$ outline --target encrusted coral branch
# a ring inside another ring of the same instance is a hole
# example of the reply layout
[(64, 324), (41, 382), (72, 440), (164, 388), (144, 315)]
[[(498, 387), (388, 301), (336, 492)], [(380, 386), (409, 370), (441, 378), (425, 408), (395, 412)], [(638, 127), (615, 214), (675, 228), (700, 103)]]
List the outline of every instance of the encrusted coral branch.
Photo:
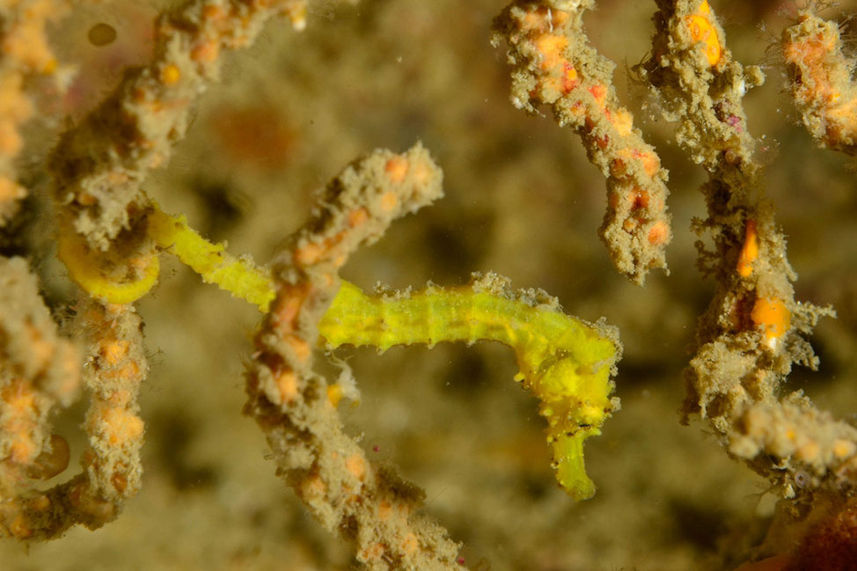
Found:
[(28, 522), (28, 513), (33, 502), (32, 498), (38, 483), (63, 471), (68, 463), (69, 451), (67, 441), (51, 431), (50, 415), (57, 406), (68, 406), (78, 394), (80, 382), (80, 357), (76, 347), (58, 335), (56, 326), (38, 293), (38, 284), (23, 258), (0, 258), (0, 536), (28, 537), (34, 532)]
[(33, 116), (35, 109), (24, 89), (25, 78), (32, 75), (51, 74), (58, 70), (58, 64), (47, 42), (45, 28), (49, 21), (58, 19), (68, 11), (68, 2), (63, 0), (19, 0), (14, 2), (3, 2), (0, 6), (0, 226), (4, 226), (17, 210), (19, 201), (27, 195), (27, 190), (17, 182), (14, 161), (24, 144), (19, 131), (22, 124)]
[(784, 30), (782, 37), (782, 48), (789, 74), (789, 85), (791, 94), (805, 126), (819, 145), (853, 155), (857, 154), (857, 83), (851, 78), (856, 64), (844, 55), (838, 24), (827, 21), (807, 10), (799, 12), (797, 22)]
[(669, 117), (679, 121), (677, 140), (709, 173), (709, 180), (702, 188), (708, 207), (708, 219), (696, 223), (698, 233), (710, 232), (714, 242), (714, 252), (699, 243), (701, 269), (717, 281), (715, 296), (699, 323), (696, 355), (686, 372), (688, 394), (684, 410), (709, 419), (731, 454), (746, 460), (750, 466), (780, 486), (786, 496), (822, 486), (838, 486), (857, 477), (857, 429), (817, 410), (799, 391), (780, 400), (779, 389), (795, 363), (815, 368), (817, 361), (803, 335), (809, 333), (819, 317), (832, 311), (795, 301), (792, 282), (796, 277), (787, 261), (784, 235), (774, 221), (774, 211), (762, 192), (752, 136), (748, 133), (741, 99), (749, 87), (762, 83), (761, 70), (741, 67), (725, 45), (725, 36), (707, 0), (658, 0), (652, 58), (639, 69), (666, 103)]
[(340, 286), (337, 271), (357, 246), (375, 241), (395, 218), (417, 209), (441, 196), (441, 173), (424, 150), (418, 145), (403, 156), (380, 150), (344, 170), (327, 188), (314, 215), (273, 264), (278, 293), (255, 341), (257, 352), (247, 374), (247, 413), (254, 417), (266, 435), (279, 471), (325, 527), (357, 543), (357, 560), (374, 567), (426, 569), (455, 567), (458, 548), (442, 528), (417, 512), (423, 492), (369, 461), (355, 440), (346, 434), (328, 394), (326, 379), (313, 371), (313, 349), (318, 337), (318, 323)]
[(538, 106), (550, 106), (558, 123), (572, 127), (581, 138), (590, 161), (599, 168), (607, 180), (608, 206), (600, 233), (618, 270), (641, 285), (651, 268), (666, 268), (664, 249), (671, 239), (670, 219), (666, 209), (667, 175), (653, 147), (644, 141), (639, 130), (634, 127), (632, 113), (619, 104), (611, 78), (614, 64), (590, 47), (583, 28), (582, 13), (594, 5), (594, 0), (516, 0), (495, 21), (495, 45), (502, 37), (508, 44), (508, 61), (514, 66), (512, 92), (512, 101), (516, 107), (535, 113)]
[[(142, 473), (140, 451), (143, 441), (143, 422), (138, 415), (137, 397), (140, 384), (149, 371), (142, 347), (141, 320), (131, 306), (113, 305), (106, 306), (94, 301), (83, 301), (77, 318), (86, 334), (87, 353), (84, 383), (92, 397), (84, 426), (89, 439), (89, 447), (81, 458), (82, 472), (70, 480), (45, 491), (26, 485), (20, 474), (9, 490), (9, 472), (4, 473), (4, 490), (0, 511), (3, 533), (21, 539), (47, 539), (57, 537), (72, 525), (83, 524), (93, 529), (115, 519), (126, 500), (138, 492)], [(27, 478), (49, 478), (63, 471), (68, 463), (68, 445), (57, 434), (51, 437), (48, 447), (46, 433), (31, 454), (42, 452), (30, 460)], [(42, 401), (52, 393), (41, 386), (41, 393), (31, 395), (11, 385), (21, 406), (4, 406), (4, 415), (24, 410), (24, 403), (47, 416)], [(58, 400), (67, 406), (79, 375), (78, 361), (63, 357), (63, 398)], [(17, 431), (8, 426), (1, 427), (4, 438), (18, 443), (4, 461), (5, 467), (22, 463), (15, 450), (20, 449), (23, 426), (19, 419)]]
[(190, 108), (209, 82), (218, 78), (221, 50), (247, 47), (253, 43), (268, 18), (281, 13), (287, 15), (298, 30), (305, 25), (306, 0), (243, 1), (239, 0), (190, 0), (180, 9), (166, 13), (158, 19), (154, 60), (148, 65), (128, 73), (118, 88), (76, 127), (64, 133), (49, 161), (49, 168), (54, 177), (55, 197), (76, 231), (84, 235), (89, 245), (98, 250), (106, 250), (122, 229), (133, 225), (141, 210), (133, 205), (144, 202), (139, 187), (149, 171), (165, 164), (170, 156), (172, 144), (183, 137), (188, 125)]

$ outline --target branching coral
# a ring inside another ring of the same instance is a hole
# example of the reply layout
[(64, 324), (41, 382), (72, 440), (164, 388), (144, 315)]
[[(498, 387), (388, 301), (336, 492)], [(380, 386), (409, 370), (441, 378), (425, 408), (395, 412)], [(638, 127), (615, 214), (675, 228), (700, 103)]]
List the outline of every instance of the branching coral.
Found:
[[(758, 68), (745, 68), (734, 60), (708, 2), (660, 2), (651, 58), (639, 70), (664, 100), (672, 117), (679, 121), (678, 142), (708, 172), (709, 180), (703, 187), (709, 216), (697, 224), (697, 232), (714, 236), (713, 252), (699, 244), (701, 270), (718, 282), (715, 297), (701, 319), (697, 335), (697, 353), (686, 373), (688, 396), (684, 410), (709, 418), (731, 454), (747, 460), (753, 468), (781, 486), (788, 497), (796, 494), (795, 475), (807, 469), (812, 474), (811, 485), (802, 482), (803, 493), (817, 487), (839, 487), (851, 481), (857, 447), (857, 431), (847, 423), (837, 422), (815, 408), (799, 391), (780, 398), (778, 389), (794, 363), (815, 367), (818, 363), (803, 335), (809, 333), (819, 317), (832, 314), (831, 310), (795, 301), (792, 282), (797, 278), (787, 261), (784, 234), (774, 221), (774, 210), (761, 188), (761, 173), (741, 101), (748, 89), (764, 80)], [(699, 36), (701, 13), (710, 27), (707, 41)], [(712, 57), (712, 44), (717, 44), (717, 57)]]
[[(782, 486), (789, 497), (796, 493), (793, 479), (798, 471), (809, 469), (813, 475), (810, 488), (842, 485), (851, 481), (857, 450), (857, 430), (818, 411), (798, 391), (778, 401), (778, 388), (794, 363), (815, 367), (818, 361), (801, 335), (810, 332), (819, 317), (833, 312), (794, 300), (792, 282), (796, 277), (786, 259), (784, 234), (775, 224), (773, 208), (761, 189), (760, 170), (741, 101), (746, 92), (765, 80), (760, 68), (741, 66), (725, 45), (725, 34), (707, 0), (659, 1), (651, 55), (637, 70), (663, 102), (667, 118), (678, 122), (677, 142), (710, 176), (703, 188), (709, 212), (707, 219), (696, 222), (696, 231), (714, 237), (714, 251), (699, 243), (699, 268), (718, 282), (715, 298), (699, 323), (697, 354), (687, 372), (688, 395), (685, 410), (709, 418), (732, 455), (747, 459), (754, 468)], [(532, 104), (520, 104), (521, 98), (554, 105), (559, 121), (579, 126), (595, 164), (603, 164), (611, 188), (616, 174), (605, 166), (617, 164), (623, 152), (657, 161), (653, 148), (638, 142), (612, 147), (618, 136), (596, 129), (596, 116), (611, 126), (628, 113), (611, 102), (600, 107), (589, 99), (594, 87), (584, 85), (593, 72), (581, 72), (584, 84), (580, 85), (577, 68), (595, 67), (592, 49), (582, 42), (581, 14), (589, 2), (537, 2), (522, 0), (509, 7), (496, 25), (510, 43), (510, 61), (520, 67), (514, 74), (513, 103), (532, 110)], [(791, 67), (795, 98), (812, 133), (828, 146), (847, 150), (851, 84), (834, 27), (803, 11), (801, 22), (784, 33), (784, 50)], [(656, 196), (656, 212), (664, 212), (664, 190), (642, 199), (627, 199), (645, 209)], [(640, 187), (618, 191), (617, 196), (640, 196)], [(603, 75), (594, 80), (598, 87), (609, 82)], [(641, 220), (653, 228), (656, 223), (647, 215)], [(565, 72), (564, 84), (557, 77)]]
[[(84, 425), (90, 441), (78, 476), (43, 492), (29, 481), (64, 471), (69, 452), (61, 437), (49, 436), (47, 418), (56, 399), (67, 405), (76, 387), (75, 358), (61, 341), (38, 341), (62, 357), (61, 396), (11, 372), (6, 381), (3, 439), (8, 470), (3, 481), (4, 532), (22, 539), (53, 538), (78, 522), (94, 529), (115, 518), (126, 499), (138, 492), (142, 471), (140, 452), (144, 431), (136, 396), (149, 368), (142, 352), (141, 321), (132, 304), (149, 292), (159, 278), (159, 251), (170, 251), (208, 280), (258, 306), (266, 314), (247, 376), (247, 413), (255, 418), (268, 439), (279, 471), (324, 526), (356, 542), (357, 559), (368, 565), (419, 568), (456, 566), (458, 548), (443, 529), (418, 512), (422, 493), (387, 469), (371, 464), (354, 439), (346, 434), (336, 412), (337, 396), (312, 366), (320, 321), (339, 286), (338, 269), (357, 246), (377, 240), (391, 221), (441, 196), (441, 173), (419, 144), (403, 156), (380, 150), (351, 166), (329, 184), (313, 217), (273, 262), (271, 273), (246, 259), (236, 260), (189, 228), (184, 217), (168, 217), (138, 189), (146, 172), (166, 160), (171, 142), (182, 136), (192, 95), (201, 90), (203, 78), (215, 76), (219, 47), (246, 45), (257, 32), (260, 22), (275, 10), (285, 11), (302, 26), (302, 3), (289, 1), (275, 7), (202, 1), (160, 18), (155, 62), (126, 76), (119, 88), (74, 129), (64, 134), (50, 160), (58, 215), (58, 256), (87, 297), (78, 304), (76, 322), (87, 348), (84, 381), (92, 400)], [(410, 308), (378, 307), (389, 317), (369, 326), (366, 302), (349, 285), (320, 329), (331, 344), (371, 342), (379, 344), (488, 339), (502, 340), (516, 349), (526, 386), (540, 398), (560, 483), (578, 500), (592, 496), (595, 488), (583, 469), (583, 439), (594, 435), (619, 402), (610, 396), (619, 346), (615, 333), (562, 315), (555, 301), (538, 292), (514, 297), (494, 279), (478, 281), (469, 292), (428, 291), (405, 302)], [(10, 278), (33, 289), (21, 259), (8, 261)], [(8, 340), (19, 335), (20, 325), (10, 318)], [(385, 331), (377, 340), (364, 333)], [(40, 336), (55, 337), (50, 328)]]
[[(316, 361), (319, 352), (347, 345), (389, 346), (494, 340), (513, 348), (520, 372), (515, 378), (538, 399), (559, 483), (575, 501), (591, 498), (596, 488), (584, 470), (583, 445), (619, 407), (612, 378), (622, 349), (615, 328), (570, 317), (542, 290), (513, 291), (495, 273), (477, 274), (467, 286), (366, 294), (338, 274), (355, 249), (377, 241), (393, 221), (441, 197), (441, 171), (421, 144), (402, 154), (378, 150), (350, 164), (319, 193), (309, 218), (266, 267), (244, 256), (237, 259), (190, 228), (186, 216), (168, 216), (141, 188), (151, 171), (167, 163), (173, 146), (189, 129), (197, 97), (219, 76), (221, 51), (250, 46), (269, 17), (285, 14), (296, 30), (305, 26), (305, 0), (192, 0), (158, 17), (153, 61), (127, 72), (117, 89), (79, 123), (64, 131), (48, 159), (58, 257), (81, 290), (63, 337), (40, 295), (38, 283), (24, 258), (1, 258), (0, 283), (0, 534), (26, 540), (54, 539), (78, 523), (94, 529), (114, 519), (141, 487), (144, 419), (137, 397), (149, 370), (142, 335), (143, 321), (133, 304), (151, 292), (161, 277), (161, 254), (171, 253), (209, 282), (257, 306), (264, 315), (247, 362), (245, 413), (255, 420), (267, 440), (276, 469), (322, 526), (354, 544), (356, 561), (373, 568), (454, 568), (463, 564), (457, 540), (422, 511), (425, 493), (370, 456), (340, 419), (339, 404), (356, 389), (326, 379)], [(685, 373), (684, 420), (695, 414), (707, 419), (726, 450), (766, 478), (792, 506), (816, 502), (816, 517), (830, 520), (805, 537), (795, 561), (813, 551), (813, 538), (849, 532), (857, 464), (857, 429), (813, 405), (801, 391), (782, 392), (794, 364), (816, 368), (818, 361), (805, 337), (832, 310), (797, 301), (782, 228), (764, 191), (763, 170), (743, 107), (744, 94), (765, 81), (761, 68), (739, 64), (727, 46), (725, 32), (708, 0), (658, 0), (651, 52), (634, 72), (649, 85), (666, 119), (677, 123), (676, 142), (709, 176), (702, 188), (708, 214), (695, 222), (699, 268), (715, 285), (714, 297), (699, 322), (694, 355)], [(512, 73), (512, 104), (533, 114), (544, 106), (580, 137), (588, 158), (607, 180), (607, 209), (600, 232), (614, 266), (632, 281), (642, 285), (650, 269), (666, 267), (666, 249), (674, 235), (667, 207), (667, 173), (654, 146), (646, 141), (613, 87), (613, 63), (596, 51), (584, 32), (583, 17), (593, 0), (515, 0), (495, 19), (494, 45), (505, 42)], [(807, 129), (819, 145), (854, 155), (854, 84), (837, 26), (804, 9), (780, 40), (793, 99)], [(0, 222), (10, 220), (26, 191), (14, 172), (23, 122), (34, 114), (25, 79), (46, 74), (61, 86), (67, 70), (54, 60), (42, 29), (65, 3), (33, 0), (5, 7), (0, 77)], [(69, 444), (51, 426), (55, 411), (71, 406), (83, 386), (90, 398), (83, 425), (87, 440), (79, 474), (57, 484), (43, 482), (64, 473), (70, 458)], [(27, 37), (33, 41), (30, 53), (20, 47)]]
[(591, 1), (577, 2), (513, 2), (496, 21), (497, 43), (502, 36), (509, 42), (509, 61), (516, 67), (513, 76), (512, 100), (516, 107), (535, 112), (538, 105), (550, 105), (559, 124), (571, 126), (580, 135), (590, 161), (599, 168), (607, 179), (608, 207), (601, 229), (601, 235), (618, 270), (640, 284), (651, 268), (666, 267), (665, 248), (671, 238), (670, 220), (666, 210), (667, 174), (653, 148), (644, 141), (639, 130), (634, 128), (632, 114), (619, 104), (611, 78), (614, 65), (590, 47), (583, 29), (582, 12), (595, 4)]

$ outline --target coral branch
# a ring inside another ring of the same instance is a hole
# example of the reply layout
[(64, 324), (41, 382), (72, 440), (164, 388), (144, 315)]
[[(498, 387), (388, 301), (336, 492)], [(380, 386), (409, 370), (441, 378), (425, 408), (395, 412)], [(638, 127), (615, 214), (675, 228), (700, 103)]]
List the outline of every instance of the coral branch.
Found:
[(846, 58), (842, 50), (842, 42), (837, 24), (822, 19), (807, 10), (800, 11), (797, 23), (784, 30), (782, 37), (782, 47), (789, 74), (791, 94), (805, 126), (819, 145), (853, 155), (857, 154), (857, 85), (851, 78), (855, 63)]
[(27, 195), (27, 190), (16, 181), (14, 161), (23, 145), (20, 130), (21, 125), (34, 115), (34, 105), (24, 91), (24, 83), (27, 76), (53, 73), (58, 70), (58, 64), (47, 42), (45, 27), (49, 21), (58, 19), (68, 11), (68, 2), (61, 0), (21, 0), (16, 2), (4, 2), (0, 9), (0, 226), (4, 226), (17, 210), (19, 201)]
[(288, 14), (297, 29), (304, 27), (305, 0), (286, 0), (245, 2), (238, 0), (191, 0), (180, 9), (160, 16), (156, 29), (155, 60), (147, 66), (128, 73), (116, 90), (75, 128), (63, 134), (49, 161), (49, 167), (55, 179), (55, 199), (62, 204), (76, 231), (84, 235), (89, 245), (98, 250), (107, 250), (112, 239), (133, 223), (132, 217), (142, 210), (133, 208), (135, 203), (144, 202), (139, 186), (149, 171), (167, 163), (173, 143), (182, 138), (188, 127), (190, 108), (209, 82), (218, 78), (221, 50), (246, 47), (252, 44), (267, 20), (278, 13)]
[(786, 496), (824, 486), (836, 487), (857, 476), (857, 430), (819, 411), (799, 391), (780, 399), (779, 389), (795, 363), (815, 368), (817, 361), (803, 335), (808, 334), (820, 316), (833, 314), (830, 310), (795, 301), (792, 282), (796, 277), (787, 261), (784, 234), (775, 224), (773, 209), (760, 189), (759, 166), (754, 157), (754, 140), (747, 130), (742, 98), (748, 87), (762, 83), (761, 71), (736, 63), (725, 43), (725, 36), (706, 0), (659, 0), (652, 58), (639, 69), (665, 101), (669, 118), (680, 120), (677, 141), (708, 171), (709, 180), (702, 188), (708, 204), (708, 219), (697, 223), (698, 232), (711, 232), (716, 248), (712, 253), (699, 244), (701, 269), (718, 281), (715, 296), (701, 320), (697, 333), (697, 353), (685, 374), (688, 392), (684, 411), (708, 418), (731, 454), (746, 460), (750, 466), (780, 486)]
[[(88, 365), (83, 381), (91, 395), (91, 402), (84, 426), (89, 438), (89, 447), (80, 460), (84, 471), (71, 480), (46, 491), (18, 489), (12, 497), (4, 497), (2, 508), (3, 525), (6, 533), (21, 539), (45, 539), (57, 537), (72, 525), (83, 524), (94, 530), (117, 517), (125, 501), (139, 490), (142, 471), (140, 452), (143, 440), (143, 422), (137, 415), (137, 397), (140, 384), (149, 370), (142, 349), (141, 320), (131, 306), (112, 305), (108, 306), (89, 300), (81, 309), (79, 317), (87, 334)], [(50, 449), (45, 449), (46, 465), (55, 467), (47, 477), (53, 476), (66, 468), (57, 461), (57, 454), (64, 455), (66, 465), (69, 451), (61, 438), (53, 437)], [(76, 361), (67, 376), (75, 380)]]
[(335, 409), (328, 396), (326, 380), (313, 371), (312, 349), (318, 338), (317, 324), (338, 289), (337, 270), (357, 246), (377, 240), (392, 220), (441, 196), (441, 173), (419, 145), (402, 156), (381, 150), (349, 167), (329, 185), (312, 220), (297, 235), (273, 264), (278, 293), (256, 339), (257, 353), (247, 375), (248, 404), (245, 411), (253, 416), (265, 433), (279, 471), (327, 529), (340, 533), (357, 544), (357, 559), (370, 566), (404, 568), (455, 568), (458, 546), (448, 538), (444, 530), (417, 512), (423, 494), (385, 470), (370, 463), (354, 439), (346, 435)]
[(30, 498), (39, 481), (50, 478), (63, 471), (68, 463), (68, 445), (62, 437), (51, 433), (50, 415), (57, 406), (68, 406), (78, 394), (80, 379), (78, 350), (72, 344), (58, 336), (56, 326), (38, 294), (38, 283), (30, 273), (26, 261), (20, 258), (0, 258), (0, 535), (27, 537), (33, 534), (27, 521)]
[(633, 117), (627, 109), (620, 106), (611, 79), (614, 65), (590, 46), (583, 29), (582, 14), (594, 1), (518, 0), (507, 7), (495, 22), (495, 45), (501, 37), (509, 43), (508, 60), (514, 66), (512, 100), (516, 107), (535, 113), (537, 105), (551, 106), (558, 124), (571, 126), (580, 136), (590, 161), (607, 177), (608, 207), (600, 232), (613, 262), (619, 271), (642, 285), (650, 268), (666, 268), (664, 249), (671, 239), (670, 220), (666, 210), (667, 176), (653, 147), (644, 141), (639, 130), (633, 127)]

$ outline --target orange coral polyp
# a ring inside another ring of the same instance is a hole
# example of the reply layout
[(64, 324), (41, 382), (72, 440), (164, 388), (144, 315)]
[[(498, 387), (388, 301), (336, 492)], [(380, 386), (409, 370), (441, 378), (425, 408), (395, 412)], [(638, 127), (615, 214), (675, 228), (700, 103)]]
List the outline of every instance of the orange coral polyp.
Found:
[(120, 446), (130, 442), (137, 441), (142, 435), (144, 431), (144, 424), (142, 420), (131, 411), (125, 409), (107, 408), (101, 411), (99, 421), (101, 423), (100, 428), (109, 444), (115, 446)]
[(178, 82), (181, 78), (181, 73), (178, 67), (174, 64), (168, 64), (161, 70), (160, 74), (160, 78), (162, 82), (166, 85), (172, 85)]
[(670, 238), (670, 229), (666, 222), (659, 220), (652, 225), (647, 237), (651, 245), (659, 245), (668, 243)]
[(740, 276), (745, 278), (751, 275), (753, 271), (753, 262), (757, 259), (759, 252), (756, 225), (755, 220), (748, 220), (745, 229), (745, 237), (743, 245), (740, 252), (736, 270)]
[(718, 37), (717, 30), (712, 20), (711, 10), (707, 0), (703, 0), (696, 12), (685, 18), (686, 24), (690, 33), (691, 39), (696, 43), (700, 43), (704, 44), (704, 52), (709, 65), (714, 67), (719, 61), (722, 54), (722, 48)]
[(100, 350), (101, 357), (102, 357), (108, 365), (117, 365), (120, 361), (126, 357), (130, 349), (130, 344), (129, 340), (120, 339), (116, 340), (106, 340), (101, 343)]
[(548, 72), (562, 67), (567, 61), (563, 53), (568, 46), (568, 41), (566, 37), (556, 34), (542, 34), (533, 41), (536, 48), (542, 56), (542, 60), (539, 67), (544, 71)]
[(751, 313), (751, 318), (756, 327), (762, 331), (766, 339), (769, 343), (781, 337), (789, 330), (791, 323), (791, 314), (782, 299), (761, 297), (756, 300)]

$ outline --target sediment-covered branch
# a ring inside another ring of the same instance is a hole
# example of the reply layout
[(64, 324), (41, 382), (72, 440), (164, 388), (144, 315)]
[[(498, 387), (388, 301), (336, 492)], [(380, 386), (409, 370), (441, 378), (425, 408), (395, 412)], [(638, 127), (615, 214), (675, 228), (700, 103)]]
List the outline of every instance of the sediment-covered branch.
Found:
[(703, 186), (709, 217), (696, 223), (697, 232), (712, 236), (713, 251), (698, 243), (700, 269), (716, 281), (715, 297), (700, 320), (697, 335), (697, 352), (685, 374), (688, 392), (684, 412), (708, 418), (729, 451), (778, 485), (786, 496), (821, 487), (837, 488), (857, 480), (857, 429), (815, 408), (799, 391), (781, 397), (782, 384), (795, 363), (815, 368), (817, 360), (804, 336), (810, 333), (818, 318), (833, 311), (796, 301), (792, 284), (796, 277), (786, 258), (785, 236), (774, 220), (774, 211), (761, 186), (760, 167), (754, 155), (754, 140), (747, 128), (742, 99), (747, 89), (762, 82), (761, 70), (736, 63), (725, 44), (725, 36), (707, 0), (658, 0), (652, 58), (639, 69), (663, 100), (670, 118), (679, 121), (677, 141), (708, 172), (710, 178)]
[(667, 175), (654, 148), (643, 140), (641, 132), (633, 126), (632, 112), (620, 105), (612, 81), (614, 64), (600, 54), (590, 45), (583, 28), (583, 12), (594, 5), (593, 0), (568, 1), (552, 0), (518, 0), (509, 5), (495, 21), (495, 45), (502, 39), (508, 43), (508, 60), (513, 66), (512, 102), (517, 107), (535, 113), (538, 106), (550, 106), (559, 125), (568, 125), (580, 136), (590, 161), (599, 168), (607, 180), (608, 206), (600, 232), (614, 264), (618, 270), (641, 285), (651, 268), (666, 268), (665, 248), (671, 239), (670, 218), (666, 210)]
[[(139, 491), (142, 472), (140, 453), (143, 441), (144, 425), (138, 414), (137, 396), (141, 382), (149, 372), (142, 345), (141, 320), (131, 305), (104, 305), (96, 301), (81, 301), (77, 318), (85, 335), (87, 365), (83, 377), (84, 384), (90, 395), (90, 405), (84, 424), (89, 444), (81, 459), (82, 472), (70, 480), (45, 491), (29, 486), (20, 474), (15, 480), (8, 470), (4, 470), (3, 501), (0, 505), (3, 532), (19, 539), (34, 540), (56, 538), (73, 525), (80, 524), (95, 529), (116, 518), (127, 500)], [(14, 402), (4, 403), (3, 416), (9, 420), (2, 428), (3, 441), (12, 443), (3, 463), (5, 467), (26, 467), (26, 478), (50, 478), (64, 471), (68, 463), (68, 446), (61, 437), (41, 432), (41, 443), (35, 440), (35, 422), (28, 422), (22, 411), (29, 408), (46, 416), (47, 412), (40, 402), (51, 395), (49, 391), (33, 394), (24, 390), (19, 382), (4, 388), (4, 394), (15, 394)], [(70, 361), (66, 354), (63, 359), (62, 394), (69, 393), (79, 375), (78, 360)], [(29, 443), (29, 462), (20, 457), (25, 443)], [(65, 396), (60, 401), (67, 406), (70, 397)]]
[(17, 182), (15, 160), (24, 144), (19, 128), (35, 114), (35, 107), (25, 90), (25, 81), (29, 76), (54, 74), (60, 68), (48, 43), (45, 29), (49, 22), (57, 20), (68, 12), (68, 2), (64, 0), (19, 0), (0, 4), (0, 226), (4, 226), (17, 211), (19, 202), (27, 195), (27, 190)]
[(183, 137), (187, 129), (192, 106), (209, 83), (218, 78), (222, 50), (247, 47), (253, 43), (267, 20), (278, 14), (286, 14), (298, 30), (305, 25), (306, 0), (243, 1), (237, 0), (190, 0), (177, 10), (168, 12), (159, 17), (155, 32), (155, 58), (149, 65), (129, 71), (117, 89), (83, 120), (81, 124), (63, 134), (49, 161), (49, 167), (54, 177), (55, 198), (76, 232), (81, 233), (93, 249), (106, 250), (122, 229), (133, 225), (133, 218), (140, 215), (145, 201), (140, 192), (140, 185), (152, 169), (165, 165), (171, 153), (172, 145)]
[(313, 370), (313, 350), (318, 338), (318, 323), (340, 286), (337, 271), (358, 246), (376, 241), (394, 219), (419, 208), (441, 196), (441, 174), (425, 150), (419, 145), (402, 155), (380, 150), (348, 167), (328, 185), (311, 220), (292, 239), (289, 246), (274, 262), (277, 295), (255, 340), (256, 354), (247, 374), (247, 413), (252, 415), (265, 433), (278, 470), (322, 524), (357, 544), (357, 559), (373, 568), (400, 568), (427, 569), (456, 567), (457, 544), (449, 539), (445, 530), (418, 512), (423, 496), (422, 491), (369, 461), (357, 442), (344, 431), (324, 378)]
[(22, 258), (0, 258), (0, 536), (9, 535), (25, 539), (34, 533), (29, 523), (29, 515), (41, 505), (34, 491), (42, 480), (48, 479), (65, 470), (68, 463), (69, 448), (64, 438), (52, 433), (51, 416), (57, 407), (70, 405), (79, 393), (80, 377), (80, 358), (77, 347), (58, 335), (57, 328), (39, 294), (37, 281)]
[(782, 48), (789, 74), (789, 89), (805, 127), (820, 146), (844, 152), (850, 155), (857, 155), (857, 85), (852, 77), (856, 63), (845, 56), (838, 24), (824, 20), (806, 9), (799, 13), (797, 22), (784, 30), (782, 37)]

